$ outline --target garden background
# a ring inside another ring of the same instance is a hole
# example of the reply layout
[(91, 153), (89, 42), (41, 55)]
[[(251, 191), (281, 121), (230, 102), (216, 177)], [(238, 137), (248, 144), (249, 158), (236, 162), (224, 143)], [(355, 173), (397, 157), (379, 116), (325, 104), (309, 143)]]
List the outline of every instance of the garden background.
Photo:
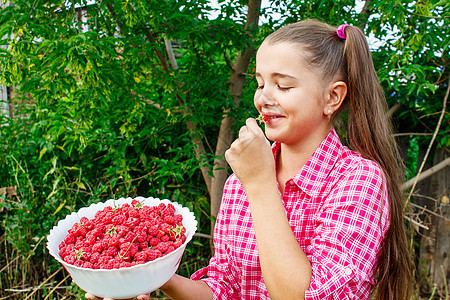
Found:
[[(167, 198), (180, 203), (194, 211), (199, 224), (198, 233), (189, 244), (177, 273), (188, 276), (207, 263), (211, 255), (211, 229), (218, 211), (223, 184), (230, 171), (222, 156), (246, 118), (258, 115), (252, 104), (256, 83), (253, 78), (255, 50), (266, 35), (282, 25), (307, 18), (314, 18), (336, 25), (344, 23), (361, 27), (369, 38), (375, 65), (387, 99), (406, 167), (405, 182), (405, 218), (415, 270), (414, 279), (414, 299), (448, 299), (450, 232), (449, 196), (450, 170), (450, 119), (447, 110), (449, 94), (450, 1), (425, 0), (333, 1), (228, 0), (215, 3), (205, 0), (100, 0), (96, 1), (22, 0), (17, 2), (1, 1), (0, 26), (0, 95), (2, 112), (0, 116), (0, 299), (82, 299), (84, 293), (73, 284), (68, 274), (48, 253), (45, 247), (47, 233), (58, 221), (81, 207), (112, 198), (141, 196)], [(345, 128), (338, 128), (345, 143)], [(161, 292), (153, 292), (152, 297), (165, 297)]]

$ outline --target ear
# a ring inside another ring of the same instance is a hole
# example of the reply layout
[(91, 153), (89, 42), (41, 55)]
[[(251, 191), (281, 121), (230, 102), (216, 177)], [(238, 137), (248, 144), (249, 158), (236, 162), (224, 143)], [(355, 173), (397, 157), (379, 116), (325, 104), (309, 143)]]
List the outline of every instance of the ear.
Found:
[(336, 112), (343, 103), (344, 100), (347, 94), (347, 86), (345, 82), (341, 81), (336, 81), (330, 85), (330, 87), (328, 91), (328, 95), (325, 107), (324, 108), (324, 114), (329, 117), (335, 112)]

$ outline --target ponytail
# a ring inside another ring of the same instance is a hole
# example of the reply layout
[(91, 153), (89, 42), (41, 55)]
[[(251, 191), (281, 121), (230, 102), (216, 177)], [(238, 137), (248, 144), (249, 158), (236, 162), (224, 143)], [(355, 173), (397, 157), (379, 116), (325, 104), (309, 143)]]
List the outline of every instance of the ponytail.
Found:
[(347, 66), (348, 103), (349, 107), (348, 124), (348, 135), (351, 148), (359, 152), (362, 156), (378, 163), (384, 172), (389, 198), (390, 224), (382, 243), (382, 249), (378, 261), (378, 281), (376, 299), (384, 300), (409, 299), (411, 292), (411, 261), (407, 243), (403, 220), (403, 211), (404, 199), (400, 187), (403, 177), (402, 166), (398, 149), (393, 136), (387, 112), (387, 104), (373, 64), (371, 55), (363, 32), (358, 27), (350, 26), (345, 29), (346, 38), (344, 50)]
[(409, 299), (411, 292), (411, 262), (403, 220), (403, 206), (405, 202), (400, 187), (403, 180), (402, 164), (397, 146), (392, 134), (391, 124), (387, 114), (387, 103), (373, 64), (372, 57), (365, 36), (360, 28), (353, 26), (345, 26), (339, 27), (339, 36), (336, 28), (322, 22), (311, 20), (305, 20), (284, 27), (269, 36), (266, 40), (272, 43), (287, 42), (298, 44), (306, 55), (302, 56), (310, 68), (318, 71), (320, 76), (326, 81), (341, 80), (347, 83), (347, 95), (339, 110), (333, 117), (348, 108), (348, 134), (349, 146), (366, 158), (375, 161), (381, 168), (385, 177), (387, 191), (389, 196), (390, 225), (383, 239), (378, 260), (378, 280), (376, 292), (376, 299), (383, 300), (394, 300)]

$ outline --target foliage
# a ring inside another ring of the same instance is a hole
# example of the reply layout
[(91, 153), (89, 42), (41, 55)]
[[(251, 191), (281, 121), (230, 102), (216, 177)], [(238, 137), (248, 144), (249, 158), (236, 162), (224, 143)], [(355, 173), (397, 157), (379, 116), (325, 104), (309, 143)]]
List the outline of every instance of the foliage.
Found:
[[(305, 18), (316, 18), (334, 25), (345, 23), (362, 26), (370, 37), (384, 42), (373, 50), (374, 60), (390, 105), (401, 104), (401, 111), (394, 114), (399, 132), (430, 133), (434, 131), (447, 87), (449, 55), (449, 9), (447, 1), (424, 0), (367, 1), (368, 5), (363, 10), (352, 1), (287, 1), (273, 0), (260, 11), (266, 21), (252, 31), (244, 30), (247, 10), (246, 1), (222, 1), (215, 10), (209, 1), (167, 1), (117, 0), (99, 1), (23, 0), (3, 8), (0, 15), (0, 83), (14, 88), (12, 117), (2, 116), (0, 131), (0, 179), (3, 186), (17, 186), (18, 196), (0, 200), (2, 232), (7, 239), (7, 245), (25, 258), (32, 257), (37, 264), (48, 259), (43, 239), (53, 225), (67, 214), (91, 203), (112, 198), (140, 195), (172, 199), (191, 208), (200, 222), (199, 231), (207, 234), (210, 229), (209, 195), (200, 168), (206, 166), (212, 174), (222, 118), (231, 115), (238, 125), (256, 113), (252, 105), (253, 82), (251, 76), (246, 77), (238, 104), (230, 93), (230, 71), (241, 50), (255, 49), (264, 36), (279, 26)], [(187, 274), (204, 265), (210, 255), (208, 240), (197, 237), (187, 250), (183, 272)], [(417, 149), (429, 142), (429, 136), (411, 136), (405, 143), (414, 146), (409, 152), (409, 166), (417, 166)], [(447, 113), (437, 139), (439, 147), (449, 147), (449, 123)], [(165, 44), (174, 40), (176, 65), (171, 64)], [(197, 157), (194, 137), (199, 137), (206, 150)], [(45, 265), (40, 272), (48, 276), (57, 268), (56, 264)], [(25, 275), (24, 281), (36, 284), (43, 279)], [(253, 59), (248, 69), (250, 74), (254, 66)]]

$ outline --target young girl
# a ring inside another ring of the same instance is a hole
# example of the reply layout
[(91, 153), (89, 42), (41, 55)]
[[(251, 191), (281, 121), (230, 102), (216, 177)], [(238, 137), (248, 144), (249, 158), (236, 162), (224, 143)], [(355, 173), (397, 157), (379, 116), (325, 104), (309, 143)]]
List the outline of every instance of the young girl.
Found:
[[(259, 48), (256, 58), (256, 77), (258, 85), (253, 102), (265, 120), (265, 136), (254, 119), (249, 119), (239, 132), (239, 137), (224, 155), (234, 172), (226, 182), (214, 236), (215, 253), (207, 267), (196, 272), (190, 279), (175, 275), (161, 289), (174, 299), (368, 299), (376, 286), (376, 299), (408, 299), (410, 295), (411, 269), (402, 216), (403, 199), (399, 187), (402, 178), (395, 144), (386, 115), (386, 102), (377, 78), (365, 37), (359, 28), (345, 25), (336, 28), (317, 21), (305, 20), (282, 28), (268, 36)], [(348, 107), (348, 140), (351, 150), (342, 145), (332, 123)], [(140, 295), (137, 299), (148, 299), (148, 295)], [(270, 145), (266, 137), (275, 143)]]

